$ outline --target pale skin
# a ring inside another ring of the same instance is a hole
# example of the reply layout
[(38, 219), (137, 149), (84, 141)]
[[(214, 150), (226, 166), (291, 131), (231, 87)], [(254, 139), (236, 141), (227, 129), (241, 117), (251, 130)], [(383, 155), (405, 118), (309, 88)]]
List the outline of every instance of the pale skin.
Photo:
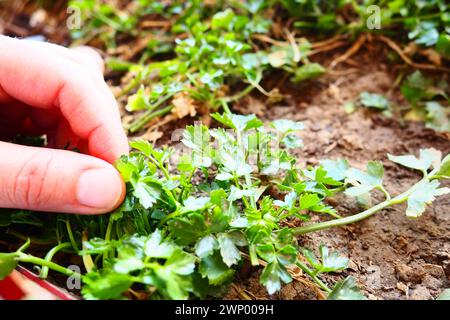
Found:
[[(74, 49), (69, 49), (52, 44), (14, 39), (0, 35), (0, 208), (12, 208), (51, 212), (86, 214), (98, 214), (110, 212), (120, 205), (125, 195), (125, 186), (113, 164), (121, 155), (128, 154), (129, 149), (126, 136), (122, 128), (117, 104), (103, 77), (103, 63), (101, 57), (92, 49), (85, 47)], [(19, 133), (33, 135), (47, 134), (49, 147), (43, 148), (22, 146), (6, 142)]]

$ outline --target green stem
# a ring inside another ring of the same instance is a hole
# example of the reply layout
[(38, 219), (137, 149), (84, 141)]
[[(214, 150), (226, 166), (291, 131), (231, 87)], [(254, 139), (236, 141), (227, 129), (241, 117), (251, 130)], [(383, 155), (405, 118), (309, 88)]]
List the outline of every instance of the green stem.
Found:
[(224, 111), (228, 114), (231, 114), (231, 110), (230, 110), (228, 105), (226, 101), (224, 99), (220, 99), (220, 102)]
[[(44, 259), (46, 261), (51, 262), (51, 261), (56, 253), (63, 249), (69, 248), (73, 246), (72, 245), (70, 242), (64, 242), (66, 243), (62, 243), (52, 248), (46, 255)], [(42, 279), (46, 279), (48, 275), (49, 269), (49, 267), (48, 266), (44, 266), (41, 270), (39, 277)]]
[[(113, 225), (114, 221), (113, 223), (112, 215), (110, 215), (105, 235), (105, 241), (109, 241), (111, 238), (112, 231)], [(105, 251), (102, 258), (103, 266), (107, 265), (106, 264), (106, 260), (108, 259), (109, 255), (109, 251)]]
[(16, 251), (18, 252), (22, 252), (26, 250), (30, 246), (31, 242), (30, 238), (28, 238), (24, 244)]
[(365, 219), (371, 216), (377, 212), (387, 207), (405, 202), (414, 190), (424, 182), (429, 180), (429, 177), (435, 173), (431, 172), (429, 176), (426, 176), (412, 187), (408, 190), (401, 194), (391, 199), (387, 199), (384, 201), (358, 214), (347, 217), (324, 222), (314, 224), (306, 226), (294, 228), (293, 230), (294, 234), (300, 235), (325, 229), (349, 224)]
[(304, 264), (301, 262), (297, 260), (296, 263), (296, 265), (313, 279), (319, 287), (328, 293), (329, 293), (332, 291), (325, 283), (321, 281), (313, 271)]
[(134, 89), (138, 87), (141, 83), (141, 79), (140, 77), (136, 77), (131, 81), (129, 83), (117, 96), (116, 98), (119, 98), (129, 93)]
[[(183, 199), (184, 193), (186, 189), (186, 186), (183, 186), (181, 189), (180, 193), (178, 197), (178, 202), (180, 202), (181, 203)], [(190, 173), (188, 179), (186, 180), (190, 181), (192, 180), (194, 173), (195, 175), (196, 169), (195, 167)], [(174, 198), (176, 198), (175, 196), (174, 194)]]
[(69, 219), (65, 220), (66, 227), (70, 241), (71, 244), (74, 250), (77, 252), (79, 251), (79, 249), (74, 237), (71, 226)]
[(19, 252), (18, 255), (17, 260), (20, 262), (43, 266), (67, 276), (74, 276), (82, 278), (80, 274), (67, 268), (61, 266), (57, 264), (50, 261), (47, 261), (43, 259)]
[[(129, 126), (129, 132), (134, 133), (138, 131), (150, 121), (155, 118), (159, 116), (163, 115), (167, 113), (171, 110), (173, 106), (171, 105), (170, 105), (162, 109), (156, 111), (152, 110), (148, 110), (143, 116)], [(164, 100), (163, 98), (164, 101), (168, 99), (167, 96)]]
[(255, 87), (253, 84), (251, 84), (248, 86), (243, 90), (237, 94), (232, 96), (226, 97), (223, 99), (221, 99), (225, 102), (230, 102), (239, 100), (250, 93)]
[(381, 185), (377, 188), (381, 191), (382, 191), (386, 198), (385, 200), (390, 200), (391, 198), (391, 197), (388, 191)]
[[(439, 13), (441, 12), (437, 13), (436, 13), (419, 16), (413, 17), (416, 19), (420, 19), (418, 20), (425, 19), (429, 19), (437, 17), (439, 17), (444, 13)], [(406, 17), (401, 17), (393, 18), (389, 20), (390, 23), (395, 22), (401, 22), (407, 19), (409, 19), (412, 17), (408, 16)]]
[(162, 218), (158, 224), (158, 228), (162, 227), (167, 221), (183, 213), (182, 211), (177, 210), (167, 215), (163, 218)]
[(169, 180), (171, 179), (170, 174), (168, 169), (164, 167), (164, 163), (162, 163), (156, 160), (153, 156), (149, 155), (148, 157), (163, 173), (166, 179)]
[[(242, 136), (240, 131), (236, 129), (237, 146), (240, 148), (244, 149), (242, 141)], [(252, 186), (250, 174), (246, 174), (244, 177), (247, 188)], [(256, 202), (253, 196), (251, 196), (253, 195), (249, 196), (251, 206), (254, 208), (256, 208)], [(245, 200), (244, 196), (243, 199), (244, 200)], [(238, 182), (237, 185), (238, 187)]]

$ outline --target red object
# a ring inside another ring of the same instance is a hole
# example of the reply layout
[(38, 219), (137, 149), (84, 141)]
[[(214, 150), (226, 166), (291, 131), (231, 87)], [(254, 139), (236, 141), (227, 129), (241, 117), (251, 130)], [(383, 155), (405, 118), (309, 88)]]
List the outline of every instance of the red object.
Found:
[(39, 300), (77, 300), (78, 298), (63, 289), (58, 287), (47, 281), (41, 279), (34, 273), (22, 267), (18, 266), (10, 275), (0, 282), (0, 300), (22, 300), (26, 299)]
[(19, 272), (27, 278), (35, 283), (61, 300), (77, 300), (77, 298), (66, 291), (54, 285), (47, 281), (41, 279), (36, 275), (30, 271), (20, 266), (17, 268)]
[(16, 283), (12, 278), (12, 277), (9, 276), (4, 279), (0, 281), (0, 299), (11, 300), (19, 300), (25, 297), (25, 293)]

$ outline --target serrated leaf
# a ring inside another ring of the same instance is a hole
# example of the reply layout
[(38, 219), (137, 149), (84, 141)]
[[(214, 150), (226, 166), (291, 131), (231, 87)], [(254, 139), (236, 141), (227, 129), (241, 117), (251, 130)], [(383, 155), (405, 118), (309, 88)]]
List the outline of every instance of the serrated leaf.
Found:
[(191, 196), (184, 200), (183, 208), (182, 206), (181, 211), (184, 212), (192, 212), (202, 210), (206, 208), (210, 203), (210, 198), (208, 197), (200, 197), (196, 198), (196, 197)]
[(347, 170), (347, 178), (348, 182), (355, 186), (349, 188), (345, 190), (345, 194), (351, 196), (359, 196), (364, 194), (368, 192), (377, 187), (382, 185), (382, 180), (384, 173), (384, 169), (382, 164), (378, 162), (374, 161), (369, 161), (366, 167), (366, 172), (360, 170), (355, 168), (351, 168)]
[(309, 263), (315, 270), (318, 273), (334, 272), (346, 269), (348, 267), (349, 259), (345, 257), (341, 257), (337, 251), (330, 252), (328, 247), (322, 244), (319, 249), (320, 255), (320, 261), (316, 258), (312, 250), (306, 248), (303, 250), (303, 254)]
[(195, 252), (198, 257), (203, 258), (204, 258), (212, 254), (219, 246), (218, 242), (212, 235), (208, 235), (208, 236), (202, 238), (196, 243), (195, 248)]
[(439, 176), (450, 177), (450, 154), (446, 156), (445, 156), (441, 163), (439, 170), (439, 171), (435, 174)]
[(134, 190), (133, 194), (138, 198), (141, 204), (145, 209), (149, 209), (150, 208), (156, 203), (159, 198), (160, 200), (161, 193), (160, 189), (157, 188), (151, 185), (149, 185), (143, 182), (137, 182), (134, 186)]
[(153, 232), (145, 243), (144, 251), (147, 257), (158, 258), (169, 258), (173, 253), (176, 247), (171, 243), (165, 240), (163, 237), (162, 231), (157, 230)]
[(137, 92), (129, 97), (128, 100), (126, 107), (125, 107), (127, 111), (134, 112), (132, 111), (146, 110), (151, 108), (152, 107), (149, 101), (149, 96), (145, 93), (145, 89), (142, 85)]
[(326, 245), (321, 245), (320, 247), (320, 251), (322, 262), (322, 267), (321, 272), (333, 272), (346, 269), (348, 267), (349, 259), (345, 257), (340, 256), (338, 252), (334, 251), (330, 253), (328, 247), (324, 246)]
[(327, 175), (337, 181), (342, 181), (345, 179), (347, 171), (350, 168), (347, 160), (343, 159), (334, 160), (330, 160), (326, 159), (326, 160), (319, 161), (323, 168), (327, 173)]
[(118, 299), (122, 298), (122, 294), (131, 286), (133, 282), (130, 276), (125, 274), (118, 273), (104, 272), (91, 272), (83, 277), (83, 281), (85, 285), (83, 286), (82, 291), (83, 296), (87, 299), (97, 299), (101, 300)]
[(300, 196), (300, 201), (299, 199), (300, 204), (299, 209), (302, 210), (309, 210), (314, 207), (318, 205), (321, 201), (321, 200), (317, 194), (316, 194), (305, 193)]
[(115, 263), (113, 268), (115, 272), (121, 273), (123, 274), (127, 274), (134, 271), (143, 269), (145, 265), (143, 261), (141, 259), (134, 257), (128, 257), (130, 258), (120, 260)]
[(388, 100), (383, 96), (379, 94), (372, 93), (366, 92), (362, 92), (360, 95), (360, 100), (362, 105), (366, 107), (369, 107), (384, 110), (388, 109), (390, 105)]
[(214, 29), (222, 28), (226, 29), (230, 29), (231, 23), (235, 15), (233, 11), (233, 10), (229, 9), (229, 8), (224, 11), (218, 12), (212, 17), (211, 23), (211, 27)]
[(233, 179), (234, 176), (230, 173), (226, 172), (221, 172), (216, 175), (216, 179), (220, 181), (227, 181)]
[(173, 253), (169, 258), (164, 265), (166, 268), (170, 268), (171, 271), (177, 274), (182, 275), (189, 275), (194, 271), (196, 258), (193, 255), (183, 251), (180, 248), (176, 248)]
[(232, 240), (227, 234), (222, 233), (218, 235), (218, 240), (220, 248), (220, 252), (224, 262), (228, 267), (230, 267), (235, 264), (237, 264), (237, 262), (241, 260), (241, 255), (238, 249), (235, 244)]
[(435, 199), (436, 196), (442, 195), (450, 193), (450, 188), (439, 188), (439, 181), (435, 180), (430, 181), (424, 181), (412, 192), (408, 198), (407, 203), (406, 215), (411, 218), (416, 218), (422, 215), (425, 210), (427, 204), (431, 204)]
[(426, 126), (437, 131), (444, 132), (450, 131), (450, 125), (449, 112), (448, 108), (443, 107), (440, 103), (434, 101), (430, 101), (425, 103), (425, 109), (427, 113), (426, 118)]
[(436, 167), (438, 166), (441, 160), (441, 152), (437, 150), (433, 149), (421, 149), (419, 158), (412, 155), (392, 156), (394, 155), (388, 154), (389, 161), (390, 160), (406, 167), (422, 171), (422, 172), (426, 172), (431, 166)]
[(181, 141), (184, 145), (192, 149), (191, 158), (191, 162), (192, 166), (197, 168), (202, 167), (208, 168), (213, 163), (211, 158), (212, 154), (210, 146), (210, 135), (209, 130), (206, 126), (202, 125), (195, 125), (193, 126), (187, 126), (183, 133), (183, 138)]
[(202, 214), (195, 212), (190, 213), (184, 217), (180, 217), (173, 219), (169, 220), (168, 224), (171, 234), (175, 240), (177, 244), (184, 245), (189, 245), (194, 243), (200, 238), (204, 236), (206, 231), (208, 228), (205, 222), (205, 218)]
[(262, 121), (257, 118), (254, 114), (248, 115), (243, 115), (229, 114), (225, 113), (221, 115), (217, 113), (210, 115), (217, 121), (226, 126), (234, 129), (240, 132), (251, 129), (260, 127), (263, 125)]
[(264, 268), (262, 273), (260, 277), (260, 283), (265, 286), (269, 294), (273, 294), (281, 289), (282, 283), (288, 283), (292, 281), (291, 277), (287, 271), (284, 266), (281, 265), (275, 260), (269, 263), (268, 263), (266, 267)]
[(228, 198), (229, 201), (235, 201), (244, 197), (249, 197), (253, 195), (254, 194), (254, 190), (252, 189), (247, 189), (243, 190), (238, 188), (233, 185), (232, 185), (230, 189), (230, 192)]
[(207, 278), (210, 285), (218, 285), (222, 284), (230, 279), (234, 274), (234, 270), (230, 268), (224, 263), (220, 254), (217, 252), (212, 255), (209, 255), (203, 258), (202, 259), (199, 266), (199, 271), (203, 277)]
[(295, 131), (304, 130), (304, 124), (301, 122), (297, 122), (292, 120), (286, 119), (277, 119), (272, 122), (271, 125), (274, 128), (278, 131), (284, 134)]
[(292, 81), (296, 83), (299, 82), (311, 79), (314, 79), (318, 77), (326, 72), (326, 69), (321, 65), (317, 63), (310, 63), (303, 65), (296, 70), (294, 77), (293, 76)]
[(296, 201), (298, 200), (298, 196), (296, 192), (292, 191), (293, 192), (290, 192), (285, 196), (284, 201), (276, 200), (274, 201), (274, 205), (290, 210), (294, 209)]
[(344, 280), (337, 283), (333, 289), (333, 290), (328, 296), (327, 300), (368, 300), (361, 292), (356, 283), (355, 279), (351, 275)]
[(303, 140), (294, 135), (290, 134), (288, 134), (283, 138), (282, 142), (287, 149), (291, 149), (298, 148), (303, 146)]
[(169, 259), (167, 260), (163, 266), (154, 270), (157, 277), (163, 281), (157, 281), (157, 287), (168, 295), (172, 299), (187, 299), (189, 296), (189, 292), (193, 290), (192, 286), (191, 277), (186, 277), (194, 272), (196, 257), (183, 251), (179, 248), (177, 248)]

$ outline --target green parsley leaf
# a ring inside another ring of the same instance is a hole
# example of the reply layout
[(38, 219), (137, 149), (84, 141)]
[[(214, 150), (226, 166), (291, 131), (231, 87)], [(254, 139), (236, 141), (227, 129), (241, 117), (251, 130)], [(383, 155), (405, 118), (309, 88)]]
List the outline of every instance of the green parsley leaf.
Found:
[(367, 300), (367, 298), (363, 295), (358, 287), (354, 278), (350, 276), (344, 280), (337, 283), (333, 289), (333, 290), (328, 296), (328, 300)]
[(366, 107), (369, 107), (384, 110), (388, 109), (390, 105), (389, 101), (383, 96), (379, 94), (364, 92), (363, 91), (360, 95), (360, 100), (362, 105)]
[(422, 215), (425, 210), (426, 205), (434, 201), (436, 196), (438, 196), (450, 193), (450, 188), (445, 187), (443, 188), (439, 188), (439, 181), (435, 180), (430, 181), (423, 181), (411, 194), (408, 198), (407, 202), (408, 206), (406, 210), (406, 215), (411, 218), (416, 218)]

